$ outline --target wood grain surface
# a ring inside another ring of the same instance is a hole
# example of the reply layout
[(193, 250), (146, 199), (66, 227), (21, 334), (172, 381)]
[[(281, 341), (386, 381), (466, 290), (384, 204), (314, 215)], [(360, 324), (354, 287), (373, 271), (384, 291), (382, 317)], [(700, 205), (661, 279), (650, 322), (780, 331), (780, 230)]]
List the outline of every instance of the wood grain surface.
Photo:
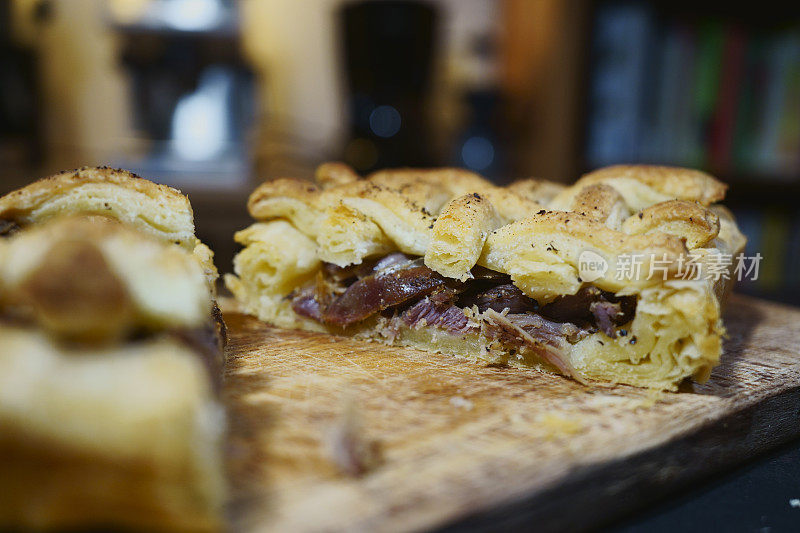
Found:
[(583, 386), (567, 379), (533, 370), (492, 366), (451, 357), (306, 332), (274, 329), (236, 311), (232, 301), (222, 304), (230, 333), (224, 394), (231, 418), (230, 469), (235, 492), (230, 512), (237, 531), (383, 531), (444, 529), (475, 530), (534, 525), (537, 530), (591, 528), (800, 434), (800, 310), (734, 295), (725, 316), (729, 333), (722, 362), (706, 385), (686, 384), (679, 393), (661, 393), (624, 386)]

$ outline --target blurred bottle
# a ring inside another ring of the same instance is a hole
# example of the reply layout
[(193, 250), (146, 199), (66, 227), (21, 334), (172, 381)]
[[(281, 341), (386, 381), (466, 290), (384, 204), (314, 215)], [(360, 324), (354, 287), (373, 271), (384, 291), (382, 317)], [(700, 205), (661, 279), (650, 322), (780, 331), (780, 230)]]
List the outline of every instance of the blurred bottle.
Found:
[(502, 93), (499, 87), (497, 69), (498, 63), (495, 42), (491, 35), (480, 35), (473, 40), (462, 73), (464, 87), (462, 91), (463, 123), (456, 139), (452, 161), (453, 165), (470, 169), (487, 177), (496, 179), (503, 175), (504, 147), (500, 134), (503, 130), (502, 123)]
[(393, 166), (427, 166), (433, 164), (434, 158), (428, 120), (428, 101), (431, 82), (431, 69), (436, 50), (439, 14), (430, 4), (416, 1), (365, 1), (347, 5), (339, 12), (344, 45), (343, 55), (347, 85), (346, 97), (349, 114), (349, 131), (348, 140), (344, 148), (343, 159), (361, 172)]
[[(12, 4), (10, 0), (0, 0), (0, 164), (6, 170), (10, 167), (22, 167), (39, 163), (43, 157), (41, 123), (39, 114), (40, 102), (40, 88), (38, 72), (38, 57), (35, 49), (15, 43), (12, 37)], [(43, 14), (37, 10), (37, 19)]]

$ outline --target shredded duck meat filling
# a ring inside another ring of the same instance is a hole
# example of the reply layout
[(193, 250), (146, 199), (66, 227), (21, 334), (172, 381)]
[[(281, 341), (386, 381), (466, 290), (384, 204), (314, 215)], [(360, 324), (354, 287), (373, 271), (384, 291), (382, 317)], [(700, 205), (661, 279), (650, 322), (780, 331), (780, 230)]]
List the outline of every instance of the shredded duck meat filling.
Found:
[[(343, 268), (326, 264), (314, 283), (289, 295), (295, 313), (327, 325), (345, 328), (378, 314), (399, 319), (408, 327), (436, 327), (454, 335), (480, 330), (488, 339), (498, 341), (507, 349), (530, 351), (570, 375), (574, 374), (560, 355), (568, 344), (573, 344), (598, 329), (612, 338), (616, 338), (618, 327), (632, 320), (636, 306), (635, 296), (619, 297), (592, 286), (585, 286), (578, 293), (561, 297), (543, 306), (512, 284), (509, 276), (480, 267), (473, 268), (473, 279), (461, 282), (444, 277), (424, 265), (422, 259), (395, 252), (373, 262)], [(476, 308), (483, 321), (470, 320), (465, 310)]]
[(484, 332), (489, 338), (499, 341), (507, 349), (513, 349), (522, 352), (530, 352), (558, 369), (564, 374), (581, 381), (579, 374), (574, 370), (563, 353), (569, 343), (575, 342), (588, 335), (588, 331), (570, 323), (557, 323), (549, 321), (538, 315), (532, 314), (528, 315), (510, 314), (499, 313), (490, 308), (484, 315)]

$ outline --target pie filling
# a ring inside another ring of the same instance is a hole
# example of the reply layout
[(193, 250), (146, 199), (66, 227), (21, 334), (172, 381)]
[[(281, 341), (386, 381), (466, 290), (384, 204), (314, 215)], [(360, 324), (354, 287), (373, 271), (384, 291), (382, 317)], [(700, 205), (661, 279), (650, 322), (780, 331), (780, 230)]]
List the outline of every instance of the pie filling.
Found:
[(332, 327), (345, 328), (358, 324), (377, 315), (387, 319), (391, 329), (432, 327), (453, 335), (479, 333), (490, 341), (497, 341), (507, 353), (524, 352), (532, 353), (569, 375), (575, 375), (567, 363), (566, 351), (570, 345), (599, 330), (611, 338), (627, 335), (627, 331), (619, 327), (633, 320), (636, 309), (636, 296), (619, 297), (588, 284), (574, 295), (563, 296), (543, 306), (513, 285), (508, 275), (477, 266), (472, 269), (473, 279), (463, 282), (444, 277), (424, 265), (423, 260), (400, 253), (393, 253), (377, 260), (343, 268), (326, 263), (313, 282), (289, 295), (294, 313)]

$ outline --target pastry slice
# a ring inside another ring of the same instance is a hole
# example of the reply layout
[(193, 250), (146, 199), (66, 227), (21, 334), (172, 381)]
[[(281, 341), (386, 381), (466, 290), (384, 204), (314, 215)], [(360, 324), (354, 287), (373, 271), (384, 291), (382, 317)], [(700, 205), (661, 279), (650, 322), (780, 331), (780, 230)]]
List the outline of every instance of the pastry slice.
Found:
[[(224, 413), (218, 398), (223, 362), (224, 325), (213, 300), (206, 257), (198, 257), (196, 238), (168, 239), (164, 234), (180, 235), (191, 222), (191, 216), (176, 225), (143, 231), (134, 200), (124, 200), (131, 190), (137, 199), (141, 189), (155, 191), (153, 215), (180, 204), (175, 192), (123, 174), (123, 180), (89, 181), (91, 185), (105, 185), (85, 194), (88, 199), (107, 198), (110, 216), (58, 199), (63, 189), (47, 191), (37, 184), (0, 200), (9, 230), (0, 241), (0, 451), (0, 529), (215, 531), (222, 529), (225, 488), (223, 463)], [(34, 210), (50, 203), (62, 205), (61, 212)]]
[(680, 168), (643, 166), (613, 166), (586, 175), (571, 187), (527, 179), (502, 188), (463, 170), (385, 170), (363, 178), (341, 164), (326, 164), (318, 169), (315, 184), (290, 178), (263, 183), (250, 196), (248, 209), (257, 222), (234, 237), (244, 248), (235, 259), (235, 275), (228, 275), (225, 282), (247, 312), (280, 327), (307, 329), (380, 341), (499, 363), (543, 367), (582, 381), (601, 380), (672, 390), (689, 375), (702, 382), (719, 359), (724, 328), (719, 313), (730, 279), (689, 275), (701, 266), (741, 253), (745, 241), (729, 212), (719, 205), (727, 187), (706, 173)]
[(188, 198), (176, 189), (141, 178), (128, 171), (106, 167), (84, 167), (79, 169), (66, 171), (44, 178), (0, 198), (0, 236), (10, 234), (19, 229), (57, 217), (72, 214), (94, 214), (116, 219), (130, 227), (165, 243), (175, 244), (195, 254), (203, 266), (212, 287), (218, 276), (210, 249), (196, 238), (192, 208)]

